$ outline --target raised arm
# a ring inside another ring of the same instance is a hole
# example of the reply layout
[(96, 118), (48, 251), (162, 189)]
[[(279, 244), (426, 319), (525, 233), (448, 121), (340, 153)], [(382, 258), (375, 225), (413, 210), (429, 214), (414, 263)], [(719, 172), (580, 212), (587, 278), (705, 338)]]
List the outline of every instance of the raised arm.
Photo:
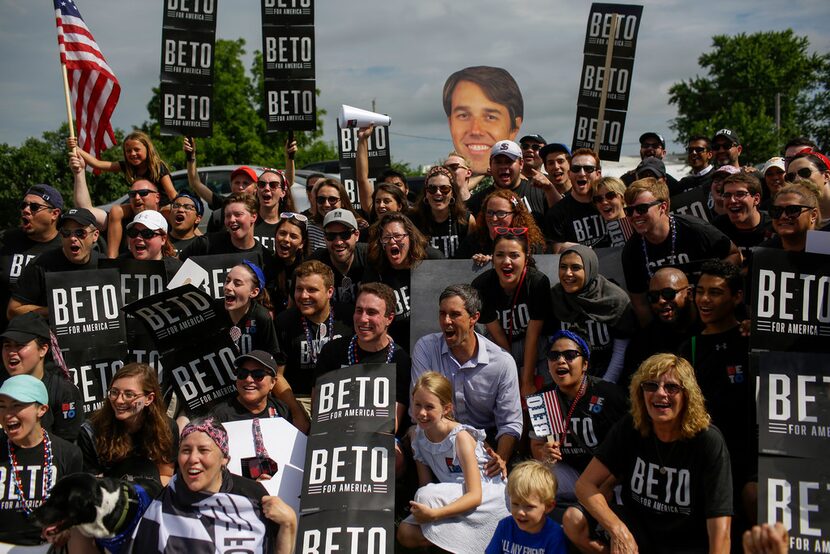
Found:
[(183, 149), (186, 155), (187, 174), (188, 184), (191, 190), (210, 205), (213, 201), (213, 191), (202, 183), (198, 174), (196, 159), (196, 149), (195, 142), (185, 137), (183, 140)]
[(372, 205), (372, 195), (374, 191), (372, 183), (369, 179), (368, 140), (371, 137), (374, 130), (374, 125), (358, 129), (358, 140), (356, 153), (355, 170), (358, 189), (358, 197), (361, 207), (367, 214), (371, 213)]
[(97, 227), (102, 230), (106, 229), (107, 218), (107, 214), (104, 210), (94, 207), (91, 200), (85, 175), (86, 162), (82, 156), (78, 154), (79, 149), (75, 149), (69, 153), (69, 164), (73, 174), (73, 199), (75, 207), (89, 209), (95, 217)]
[(289, 188), (288, 192), (290, 195), (290, 190), (295, 181), (295, 163), (294, 159), (298, 150), (298, 146), (296, 141), (289, 137), (289, 139), (286, 143), (285, 148), (285, 177)]
[(87, 164), (94, 169), (101, 171), (112, 172), (121, 172), (121, 165), (117, 162), (101, 160), (77, 147), (77, 139), (69, 137), (66, 142), (68, 149), (77, 151)]

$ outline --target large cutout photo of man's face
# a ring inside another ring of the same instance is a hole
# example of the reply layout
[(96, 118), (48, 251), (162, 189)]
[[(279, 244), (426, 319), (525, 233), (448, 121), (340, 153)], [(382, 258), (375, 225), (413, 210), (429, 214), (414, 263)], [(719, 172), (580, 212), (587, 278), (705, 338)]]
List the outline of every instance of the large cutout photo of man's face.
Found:
[(455, 150), (472, 161), (472, 172), (477, 175), (485, 174), (489, 166), (490, 150), (496, 142), (507, 139), (514, 140), (518, 133), (523, 119), (523, 99), (517, 83), (505, 69), (487, 66), (467, 67), (454, 73), (447, 79), (443, 91), (443, 102)]

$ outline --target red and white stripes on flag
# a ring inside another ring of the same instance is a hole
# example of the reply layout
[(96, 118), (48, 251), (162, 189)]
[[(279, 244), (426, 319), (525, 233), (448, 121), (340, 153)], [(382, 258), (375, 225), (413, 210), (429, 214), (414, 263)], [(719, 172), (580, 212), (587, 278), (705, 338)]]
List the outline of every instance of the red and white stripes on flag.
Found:
[(555, 390), (552, 390), (541, 393), (548, 416), (549, 423), (552, 432), (561, 436), (566, 432), (566, 425), (561, 412), (559, 400)]
[(120, 84), (105, 59), (73, 0), (54, 0), (58, 39), (61, 63), (66, 66), (68, 81), (77, 130), (77, 139), (79, 147), (97, 157), (107, 148), (116, 144), (110, 120), (120, 95)]

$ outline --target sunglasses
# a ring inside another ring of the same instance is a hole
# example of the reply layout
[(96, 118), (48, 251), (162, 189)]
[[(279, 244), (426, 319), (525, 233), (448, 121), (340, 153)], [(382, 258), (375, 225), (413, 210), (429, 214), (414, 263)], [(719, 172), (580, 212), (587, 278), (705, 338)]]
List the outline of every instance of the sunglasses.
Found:
[(174, 202), (170, 204), (172, 210), (183, 209), (186, 211), (196, 211), (196, 206), (192, 204), (187, 204), (176, 202)]
[(681, 385), (676, 383), (661, 383), (654, 381), (645, 381), (640, 385), (644, 392), (655, 393), (662, 387), (667, 395), (674, 396), (681, 392), (685, 388)]
[(282, 219), (295, 219), (300, 222), (307, 223), (308, 219), (305, 215), (295, 212), (283, 212), (278, 216)]
[(325, 239), (330, 242), (338, 240), (346, 241), (350, 239), (354, 232), (350, 230), (347, 230), (338, 232), (328, 231), (324, 233)]
[(486, 212), (486, 217), (489, 219), (495, 218), (500, 220), (505, 218), (509, 215), (515, 213), (514, 211), (492, 210), (488, 209)]
[(143, 198), (152, 193), (157, 193), (157, 191), (150, 189), (140, 189), (136, 190), (132, 190), (127, 193), (129, 198), (135, 198), (137, 195)]
[(593, 173), (597, 170), (597, 166), (591, 165), (571, 165), (570, 168), (571, 171), (576, 174), (582, 173), (583, 171), (587, 174)]
[(734, 145), (731, 143), (716, 143), (712, 145), (712, 151), (716, 151), (715, 152), (723, 150), (727, 150), (731, 149)]
[(512, 235), (519, 236), (524, 235), (528, 233), (528, 227), (495, 227), (494, 230), (495, 234), (500, 235)]
[(633, 206), (626, 206), (624, 209), (626, 216), (631, 217), (635, 212), (639, 215), (645, 215), (651, 207), (661, 204), (664, 201), (660, 200), (656, 200), (651, 202), (647, 203), (638, 204)]
[(43, 209), (54, 209), (47, 205), (33, 202), (26, 202), (24, 201), (19, 204), (19, 209), (23, 210), (27, 208), (34, 214)]
[(690, 154), (694, 153), (695, 154), (700, 154), (705, 152), (709, 149), (705, 147), (686, 147), (686, 152)]
[(450, 185), (428, 185), (424, 188), (428, 194), (435, 195), (440, 191), (441, 195), (446, 195), (450, 193), (452, 189)]
[(675, 299), (678, 293), (679, 293), (686, 289), (680, 289), (678, 290), (667, 287), (662, 289), (654, 291), (650, 290), (646, 293), (649, 303), (658, 303), (661, 297), (662, 298), (667, 301), (671, 301)]
[(79, 239), (83, 240), (87, 238), (91, 231), (87, 229), (80, 228), (72, 230), (66, 229), (61, 229), (60, 233), (63, 238), (69, 238), (73, 236)]
[(444, 166), (454, 172), (458, 170), (460, 168), (469, 169), (465, 166), (459, 163), (453, 163), (451, 164), (444, 164)]
[(569, 349), (561, 351), (553, 350), (548, 351), (546, 355), (548, 360), (556, 363), (562, 356), (566, 362), (571, 362), (583, 355), (580, 351), (573, 349)]
[(334, 205), (340, 202), (340, 198), (337, 196), (317, 196), (316, 201), (318, 205), (329, 204)]
[(145, 240), (149, 240), (158, 235), (162, 235), (162, 232), (158, 230), (154, 230), (145, 228), (140, 230), (134, 227), (126, 230), (126, 234), (129, 238), (134, 239), (140, 236)]
[(602, 202), (603, 200), (608, 201), (612, 201), (617, 197), (617, 193), (612, 191), (608, 191), (603, 195), (594, 195), (592, 198), (593, 203), (597, 204)]
[(268, 187), (272, 189), (276, 189), (279, 188), (283, 190), (287, 190), (287, 183), (280, 180), (274, 180), (270, 181), (258, 180), (257, 183), (257, 187), (261, 189)]
[(242, 381), (246, 380), (249, 376), (256, 382), (260, 382), (267, 376), (273, 375), (272, 373), (263, 369), (257, 369), (251, 370), (243, 368), (237, 368), (236, 373), (236, 379)]
[(723, 200), (727, 202), (734, 198), (737, 200), (742, 200), (749, 196), (750, 196), (750, 192), (745, 190), (741, 190), (733, 193), (731, 192), (725, 192), (720, 194)]
[(814, 209), (810, 206), (800, 205), (790, 205), (786, 206), (771, 206), (768, 211), (771, 218), (776, 220), (781, 218), (783, 214), (787, 217), (796, 217), (801, 215), (804, 211)]
[(798, 176), (805, 179), (809, 179), (813, 172), (813, 169), (809, 167), (805, 167), (793, 172), (787, 172), (785, 175), (785, 181), (790, 182), (794, 182)]
[(521, 143), (520, 146), (521, 149), (524, 150), (530, 149), (534, 151), (538, 151), (544, 146), (538, 143)]

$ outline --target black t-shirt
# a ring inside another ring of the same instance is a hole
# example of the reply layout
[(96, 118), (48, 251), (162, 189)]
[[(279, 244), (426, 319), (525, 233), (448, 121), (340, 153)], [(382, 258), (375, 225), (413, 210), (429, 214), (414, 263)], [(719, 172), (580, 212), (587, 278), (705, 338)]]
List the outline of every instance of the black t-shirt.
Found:
[[(535, 187), (527, 180), (522, 178), (517, 187), (511, 190), (525, 203), (528, 210), (540, 226), (547, 209), (545, 194), (540, 188)], [(466, 205), (471, 214), (477, 216), (481, 209), (484, 200), (496, 187), (488, 187), (480, 190), (475, 193), (466, 201)]]
[(179, 258), (184, 261), (192, 256), (199, 256), (219, 254), (248, 253), (260, 254), (260, 260), (274, 253), (270, 250), (265, 248), (258, 242), (254, 241), (254, 246), (248, 249), (240, 249), (233, 245), (229, 232), (224, 231), (218, 232), (200, 236), (195, 239), (179, 254)]
[(568, 194), (546, 213), (544, 226), (546, 238), (558, 243), (567, 242), (577, 243), (588, 246), (592, 246), (602, 240), (606, 233), (605, 221), (591, 202), (585, 203), (576, 200), (572, 195)]
[(334, 293), (332, 299), (336, 305), (342, 307), (343, 313), (353, 312), (359, 287), (367, 266), (367, 245), (363, 243), (356, 243), (352, 262), (347, 273), (343, 274), (334, 266), (327, 248), (318, 248), (311, 254), (311, 259), (318, 260), (332, 268), (334, 276)]
[[(632, 237), (626, 244), (622, 253), (623, 270), (628, 291), (632, 293), (644, 293), (648, 288), (651, 273), (663, 266), (672, 266), (709, 259), (723, 259), (730, 253), (732, 243), (729, 238), (709, 223), (695, 217), (681, 214), (673, 214), (676, 230), (676, 242), (673, 250), (671, 232), (661, 244), (657, 245), (648, 242), (641, 236)], [(643, 251), (644, 240), (648, 254), (648, 270)]]
[[(95, 432), (90, 421), (85, 421), (79, 434), (77, 444), (83, 456), (83, 470), (89, 473), (98, 474), (108, 477), (132, 479), (136, 477), (143, 477), (160, 481), (160, 475), (157, 465), (148, 458), (142, 447), (141, 431), (129, 435), (133, 445), (131, 455), (123, 459), (108, 463), (99, 459), (94, 437)], [(178, 426), (173, 419), (167, 418), (169, 428), (173, 438), (169, 459), (175, 463), (178, 455), (179, 433)]]
[(751, 249), (773, 236), (774, 232), (771, 218), (764, 212), (760, 212), (761, 219), (758, 225), (751, 229), (747, 230), (737, 228), (732, 222), (727, 214), (720, 215), (714, 220), (713, 225), (731, 239), (734, 244), (739, 247), (744, 257), (744, 266), (748, 263), (751, 257)]
[(712, 178), (715, 170), (712, 168), (703, 175), (689, 175), (685, 176), (676, 182), (676, 187), (669, 186), (670, 197), (699, 187), (705, 188), (708, 192), (711, 187)]
[(39, 306), (47, 306), (48, 304), (45, 276), (46, 272), (53, 272), (97, 269), (99, 256), (97, 251), (92, 250), (88, 261), (84, 264), (75, 264), (68, 260), (64, 254), (61, 247), (43, 252), (38, 258), (25, 267), (18, 281), (16, 290), (12, 294), (13, 298), (24, 304), (31, 304)]
[[(17, 281), (25, 267), (42, 253), (61, 246), (61, 238), (58, 232), (52, 240), (45, 242), (38, 242), (33, 240), (19, 228), (14, 228), (6, 231), (0, 238), (0, 306), (7, 306), (12, 290), (16, 285)], [(6, 310), (2, 309), (0, 313), (0, 328), (5, 329), (7, 325)]]
[(712, 425), (690, 439), (664, 443), (651, 433), (645, 438), (634, 427), (631, 415), (627, 415), (611, 429), (606, 438), (595, 451), (595, 457), (606, 466), (622, 485), (622, 499), (629, 518), (625, 521), (642, 551), (667, 553), (686, 552), (708, 552), (707, 519), (732, 515), (732, 489), (729, 454), (720, 431)]
[(239, 355), (246, 354), (254, 350), (263, 350), (271, 354), (276, 358), (281, 352), (273, 321), (268, 310), (253, 299), (246, 314), (235, 324), (232, 322), (228, 313), (224, 308), (224, 299), (214, 299), (214, 308), (219, 314), (224, 313), (226, 317), (225, 323), (229, 326), (236, 326), (241, 332), (241, 336), (235, 343), (236, 349)]
[(669, 353), (680, 355), (680, 346), (692, 335), (698, 333), (702, 330), (702, 325), (697, 321), (688, 326), (681, 326), (669, 325), (655, 318), (644, 328), (637, 330), (628, 345), (626, 352), (624, 370), (623, 374), (618, 382), (619, 385), (627, 387), (631, 377), (636, 371), (642, 362), (652, 355), (659, 353)]
[[(622, 175), (620, 178), (627, 187), (637, 180), (636, 173), (636, 168), (635, 170), (631, 170)], [(666, 183), (670, 191), (671, 190), (679, 188), (678, 185), (678, 181), (672, 176), (666, 173), (665, 177)]]
[(295, 306), (278, 315), (275, 324), (279, 343), (283, 349), (286, 357), (286, 367), (284, 375), (296, 395), (310, 395), (314, 380), (314, 369), (316, 365), (319, 352), (326, 343), (341, 336), (351, 336), (352, 332), (351, 326), (338, 319), (341, 315), (334, 309), (330, 327), (328, 318), (325, 323), (326, 329), (322, 332), (321, 326), (310, 321), (306, 320), (311, 338), (310, 344), (302, 322), (303, 318)]
[[(585, 393), (578, 401), (573, 411), (568, 432), (560, 446), (562, 461), (580, 473), (585, 469), (592, 458), (595, 450), (603, 441), (613, 426), (627, 411), (627, 398), (619, 387), (609, 382), (589, 376)], [(572, 403), (559, 391), (555, 385), (551, 384), (540, 392), (556, 390), (563, 419), (565, 419)], [(536, 437), (531, 428), (531, 438), (545, 439), (545, 437)]]
[(262, 245), (272, 251), (276, 251), (276, 238), (275, 240), (276, 229), (279, 222), (270, 223), (259, 217), (254, 226), (254, 239)]
[(83, 406), (83, 395), (74, 383), (57, 374), (54, 370), (46, 369), (42, 380), (47, 389), (49, 401), (49, 409), (41, 420), (43, 428), (70, 442), (75, 442), (85, 418)]
[[(15, 478), (9, 460), (9, 442), (5, 433), (0, 430), (0, 471), (3, 475), (3, 486), (0, 490), (0, 542), (21, 545), (38, 545), (42, 543), (40, 526), (34, 524), (25, 513), (15, 485)], [(29, 448), (13, 447), (18, 469), (17, 473), (25, 500), (32, 509), (39, 507), (48, 495), (44, 489), (45, 484), (44, 465), (44, 444)], [(82, 471), (83, 467), (81, 453), (77, 446), (53, 434), (49, 434), (52, 452), (51, 479), (52, 488), (63, 476)]]
[(238, 401), (238, 397), (235, 396), (213, 407), (211, 414), (219, 423), (256, 419), (282, 418), (291, 423), (292, 417), (290, 411), (285, 403), (269, 394), (267, 398), (267, 403), (265, 408), (259, 413), (252, 413)]
[[(323, 347), (320, 353), (318, 361), (313, 373), (315, 383), (321, 375), (349, 366), (348, 350), (352, 335), (345, 335), (330, 342)], [(392, 359), (392, 363), (396, 364), (396, 402), (408, 406), (409, 402), (411, 370), (411, 360), (408, 352), (396, 344)], [(388, 347), (376, 352), (368, 352), (356, 345), (356, 364), (371, 363), (386, 363), (388, 352)]]
[(693, 363), (697, 380), (706, 401), (707, 410), (712, 417), (712, 421), (722, 432), (730, 453), (732, 464), (734, 485), (742, 485), (748, 477), (755, 474), (756, 459), (755, 454), (757, 442), (754, 430), (755, 415), (754, 385), (749, 366), (749, 338), (741, 334), (740, 327), (736, 326), (730, 330), (715, 334), (698, 334), (681, 345), (680, 355)]
[(489, 269), (474, 279), (471, 284), (479, 293), (482, 300), (480, 323), (485, 324), (498, 321), (508, 340), (512, 334), (512, 340), (519, 341), (524, 339), (529, 322), (533, 320), (549, 321), (552, 314), (552, 307), (550, 291), (550, 283), (548, 277), (534, 267), (528, 267), (524, 282), (514, 301), (514, 293), (507, 294), (501, 286), (495, 269)]
[(468, 233), (468, 228), (469, 214), (465, 214), (465, 217), (461, 220), (451, 217), (440, 223), (435, 221), (430, 218), (426, 220), (422, 217), (414, 217), (415, 223), (427, 238), (429, 246), (441, 252), (447, 258), (453, 258), (461, 243), (466, 237)]
[[(152, 181), (146, 173), (142, 175), (138, 175), (136, 179), (145, 179), (153, 183), (154, 183), (162, 198), (167, 198), (161, 183), (163, 177), (171, 175), (169, 169), (163, 162), (159, 166), (159, 177), (158, 181)], [(121, 172), (126, 174), (127, 162), (123, 160), (119, 160), (118, 162)]]
[(189, 238), (185, 239), (179, 239), (175, 238), (171, 233), (168, 237), (174, 249), (177, 257), (181, 254), (181, 252), (201, 235), (195, 235)]

